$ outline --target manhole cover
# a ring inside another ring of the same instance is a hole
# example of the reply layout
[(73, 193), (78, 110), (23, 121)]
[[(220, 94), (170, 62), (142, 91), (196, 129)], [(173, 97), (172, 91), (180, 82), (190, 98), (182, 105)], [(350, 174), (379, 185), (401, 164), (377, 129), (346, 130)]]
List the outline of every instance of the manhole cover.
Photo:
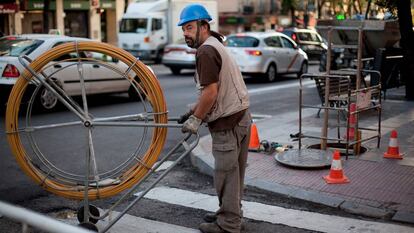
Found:
[(291, 149), (282, 153), (276, 154), (274, 158), (278, 162), (284, 165), (301, 168), (323, 168), (331, 166), (332, 156), (332, 152), (328, 151), (312, 149)]

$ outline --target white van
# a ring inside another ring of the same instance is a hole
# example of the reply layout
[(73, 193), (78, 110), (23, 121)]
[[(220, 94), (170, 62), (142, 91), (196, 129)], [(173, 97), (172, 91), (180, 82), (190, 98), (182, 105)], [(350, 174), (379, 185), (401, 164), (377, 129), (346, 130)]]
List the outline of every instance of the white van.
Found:
[[(168, 44), (177, 42), (182, 36), (182, 32), (181, 28), (177, 26), (182, 9), (189, 4), (194, 3), (202, 4), (208, 10), (214, 21), (218, 21), (217, 0), (203, 0), (199, 1), (189, 0), (162, 0), (152, 1), (148, 0), (131, 3), (128, 7), (126, 13), (124, 14), (120, 23), (120, 29), (118, 35), (118, 46), (143, 60), (152, 60), (157, 63), (161, 62), (164, 47)], [(212, 25), (212, 30), (217, 30), (218, 26), (217, 23)]]

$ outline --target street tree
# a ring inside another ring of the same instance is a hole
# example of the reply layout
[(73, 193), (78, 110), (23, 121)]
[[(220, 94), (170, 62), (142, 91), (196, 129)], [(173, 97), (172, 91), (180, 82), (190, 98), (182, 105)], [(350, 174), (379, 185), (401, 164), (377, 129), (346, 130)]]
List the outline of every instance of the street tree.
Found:
[(323, 7), (327, 1), (328, 0), (317, 0), (317, 13), (319, 18), (321, 16), (321, 12)]
[(290, 12), (291, 18), (291, 24), (293, 27), (296, 26), (296, 22), (295, 11), (298, 5), (298, 0), (283, 0), (282, 3), (282, 12), (285, 14), (289, 12)]

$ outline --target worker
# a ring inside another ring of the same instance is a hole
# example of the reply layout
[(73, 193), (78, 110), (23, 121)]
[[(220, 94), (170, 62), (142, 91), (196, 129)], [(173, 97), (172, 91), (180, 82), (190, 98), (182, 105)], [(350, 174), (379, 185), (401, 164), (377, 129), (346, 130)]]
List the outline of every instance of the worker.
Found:
[(178, 26), (181, 26), (186, 43), (189, 47), (197, 49), (196, 56), (196, 67), (195, 80), (199, 95), (198, 100), (181, 119), (183, 123), (182, 132), (196, 133), (203, 122), (207, 123), (212, 139), (212, 152), (215, 161), (214, 176), (214, 184), (219, 202), (218, 210), (205, 216), (206, 223), (201, 223), (199, 229), (205, 233), (216, 233), (225, 232), (240, 233), (242, 217), (241, 202), (243, 194), (244, 181), (250, 133), (251, 117), (248, 109), (249, 101), (247, 89), (238, 66), (223, 44), (224, 36), (210, 29), (210, 23), (212, 19), (205, 7), (199, 4), (189, 4), (182, 10)]

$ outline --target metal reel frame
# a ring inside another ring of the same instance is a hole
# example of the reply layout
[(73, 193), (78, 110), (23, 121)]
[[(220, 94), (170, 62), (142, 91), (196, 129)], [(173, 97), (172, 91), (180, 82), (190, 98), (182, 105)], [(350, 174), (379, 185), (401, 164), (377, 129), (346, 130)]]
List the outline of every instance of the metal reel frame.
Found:
[[(192, 134), (186, 135), (159, 163), (154, 166), (163, 148), (166, 138), (167, 128), (181, 128), (181, 124), (168, 123), (174, 118), (168, 119), (166, 105), (162, 90), (158, 81), (152, 71), (137, 59), (123, 50), (105, 43), (95, 42), (74, 42), (60, 45), (48, 51), (33, 61), (26, 57), (18, 57), (20, 61), (26, 69), (14, 86), (10, 95), (6, 111), (6, 128), (8, 141), (15, 157), (22, 170), (38, 184), (48, 191), (60, 196), (72, 199), (84, 200), (81, 210), (82, 214), (78, 213), (78, 217), (83, 218), (82, 223), (93, 224), (109, 215), (111, 211), (135, 191), (143, 181), (147, 179), (157, 168), (183, 145), (186, 149), (178, 159), (147, 189), (130, 204), (124, 211), (108, 224), (102, 232), (105, 232), (119, 219), (176, 165), (194, 149), (199, 139), (198, 133), (190, 147), (188, 142)], [(79, 53), (84, 51), (89, 51), (105, 54), (127, 64), (128, 68), (125, 72), (121, 73), (122, 77), (128, 80), (142, 99), (146, 99), (150, 103), (153, 112), (138, 113), (133, 115), (104, 118), (94, 118), (89, 112), (85, 86), (85, 79), (82, 68), (83, 63), (95, 62), (82, 58)], [(151, 144), (141, 159), (134, 157), (138, 162), (124, 171), (126, 166), (120, 166), (110, 171), (120, 176), (120, 182), (105, 184), (105, 180), (100, 180), (97, 174), (97, 169), (94, 146), (91, 131), (92, 127), (131, 127), (152, 128)], [(87, 130), (87, 139), (86, 144), (88, 148), (85, 158), (86, 167), (84, 176), (77, 176), (60, 170), (44, 157), (31, 136), (32, 132), (58, 127), (65, 127), (71, 125), (81, 125)], [(78, 104), (50, 79), (51, 75), (44, 74), (43, 70), (51, 62), (62, 55), (75, 52), (78, 56), (75, 60), (80, 81), (82, 94), (82, 107)], [(55, 95), (60, 103), (78, 117), (77, 121), (58, 124), (32, 126), (31, 121), (32, 107), (36, 94), (42, 87)], [(89, 203), (90, 200), (111, 197), (127, 189), (130, 189), (111, 208), (100, 216)], [(36, 84), (36, 89), (31, 97), (26, 115), (26, 126), (19, 127), (19, 111), (23, 96), (27, 93), (29, 84)], [(41, 170), (31, 159), (21, 139), (21, 133), (28, 133), (30, 141), (30, 145), (48, 171)], [(134, 72), (141, 79), (138, 85), (134, 77), (130, 77), (129, 72)], [(78, 183), (83, 177), (83, 186)], [(144, 96), (139, 93), (143, 92)]]

